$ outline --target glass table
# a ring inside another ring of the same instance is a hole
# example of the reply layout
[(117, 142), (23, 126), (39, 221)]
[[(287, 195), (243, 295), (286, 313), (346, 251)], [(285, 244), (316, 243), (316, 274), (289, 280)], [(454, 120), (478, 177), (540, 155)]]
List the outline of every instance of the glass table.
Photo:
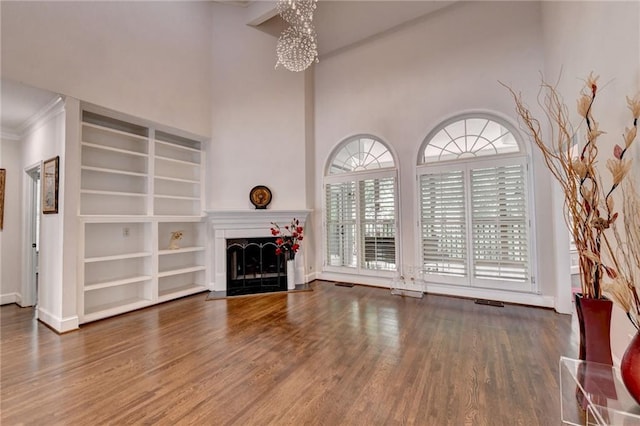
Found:
[(621, 380), (618, 368), (613, 366), (563, 357), (561, 356), (559, 366), (560, 394), (562, 423), (573, 425), (607, 425), (640, 426), (640, 407), (629, 394)]
[(425, 291), (424, 271), (422, 269), (404, 265), (403, 268), (404, 274), (397, 272), (394, 277), (390, 286), (391, 292), (392, 295), (407, 296), (417, 298), (423, 298)]

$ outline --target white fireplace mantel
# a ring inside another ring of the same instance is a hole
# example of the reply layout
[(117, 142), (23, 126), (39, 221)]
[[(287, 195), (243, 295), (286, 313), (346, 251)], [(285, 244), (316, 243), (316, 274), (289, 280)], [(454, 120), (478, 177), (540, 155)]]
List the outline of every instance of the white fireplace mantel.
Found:
[(304, 223), (311, 210), (283, 210), (255, 209), (253, 210), (212, 210), (206, 211), (209, 223), (213, 225), (215, 229), (244, 229), (249, 228), (264, 229), (268, 232), (272, 222), (278, 223), (280, 225), (288, 225), (294, 217), (302, 223)]
[[(311, 210), (281, 210), (257, 209), (255, 210), (214, 210), (206, 211), (209, 232), (210, 253), (212, 253), (211, 275), (214, 280), (210, 288), (215, 291), (225, 291), (227, 275), (226, 266), (226, 240), (237, 238), (255, 238), (272, 236), (270, 230), (273, 222), (281, 226), (290, 224), (295, 217), (303, 227)], [(304, 283), (305, 272), (304, 243), (296, 256), (295, 262), (296, 266), (296, 284)]]

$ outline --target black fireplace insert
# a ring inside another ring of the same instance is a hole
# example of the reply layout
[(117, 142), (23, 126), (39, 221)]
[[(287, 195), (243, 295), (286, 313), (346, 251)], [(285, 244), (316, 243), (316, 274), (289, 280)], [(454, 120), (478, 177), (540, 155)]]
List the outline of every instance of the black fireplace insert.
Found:
[(227, 239), (227, 296), (243, 295), (287, 290), (286, 265), (284, 256), (275, 253), (277, 247), (275, 238), (266, 237), (264, 238), (251, 238)]

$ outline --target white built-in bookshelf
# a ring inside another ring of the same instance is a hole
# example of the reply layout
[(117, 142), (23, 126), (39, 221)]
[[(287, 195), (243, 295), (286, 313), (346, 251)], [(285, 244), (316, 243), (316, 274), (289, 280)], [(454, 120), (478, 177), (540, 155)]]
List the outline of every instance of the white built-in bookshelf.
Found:
[[(202, 213), (204, 161), (202, 141), (178, 135), (152, 125), (144, 125), (118, 117), (85, 109), (82, 114), (81, 133), (81, 180), (79, 217), (81, 225), (80, 252), (82, 257), (79, 274), (81, 285), (79, 300), (81, 324), (206, 290), (206, 229)], [(178, 249), (169, 249), (171, 232), (183, 231)]]
[(201, 204), (201, 181), (202, 153), (199, 142), (177, 137), (157, 130), (155, 134), (154, 177), (154, 199), (153, 208), (156, 215), (188, 215), (202, 211)]
[(152, 223), (148, 221), (92, 221), (84, 221), (83, 275), (84, 279), (83, 294), (84, 309), (83, 314), (85, 322), (143, 307), (153, 303), (153, 253), (151, 244), (152, 234)]
[[(160, 302), (180, 296), (190, 294), (197, 290), (201, 291), (206, 285), (205, 279), (206, 261), (206, 234), (203, 222), (158, 222), (158, 295)], [(181, 231), (183, 236), (178, 249), (168, 249), (172, 231)]]

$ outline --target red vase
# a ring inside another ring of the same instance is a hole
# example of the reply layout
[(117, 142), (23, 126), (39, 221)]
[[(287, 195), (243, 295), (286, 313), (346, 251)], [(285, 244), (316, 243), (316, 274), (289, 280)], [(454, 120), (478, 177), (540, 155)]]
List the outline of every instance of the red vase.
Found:
[(640, 404), (640, 331), (638, 331), (633, 338), (624, 355), (621, 362), (620, 369), (622, 380), (632, 397)]
[(579, 359), (604, 364), (612, 365), (613, 363), (610, 346), (610, 331), (612, 308), (613, 304), (611, 300), (605, 299), (584, 298), (581, 294), (576, 294), (575, 297), (577, 313), (580, 331), (580, 336)]
[[(575, 299), (580, 332), (579, 359), (590, 362), (580, 366), (578, 373), (578, 378), (584, 390), (590, 394), (591, 399), (606, 404), (607, 398), (616, 398), (617, 394), (612, 370), (607, 374), (594, 374), (592, 370), (601, 371), (602, 367), (592, 363), (613, 365), (610, 344), (610, 329), (612, 309), (613, 304), (611, 300), (605, 299), (584, 298), (581, 294), (576, 294)], [(581, 391), (577, 389), (576, 396), (582, 408), (586, 409), (587, 403)]]

